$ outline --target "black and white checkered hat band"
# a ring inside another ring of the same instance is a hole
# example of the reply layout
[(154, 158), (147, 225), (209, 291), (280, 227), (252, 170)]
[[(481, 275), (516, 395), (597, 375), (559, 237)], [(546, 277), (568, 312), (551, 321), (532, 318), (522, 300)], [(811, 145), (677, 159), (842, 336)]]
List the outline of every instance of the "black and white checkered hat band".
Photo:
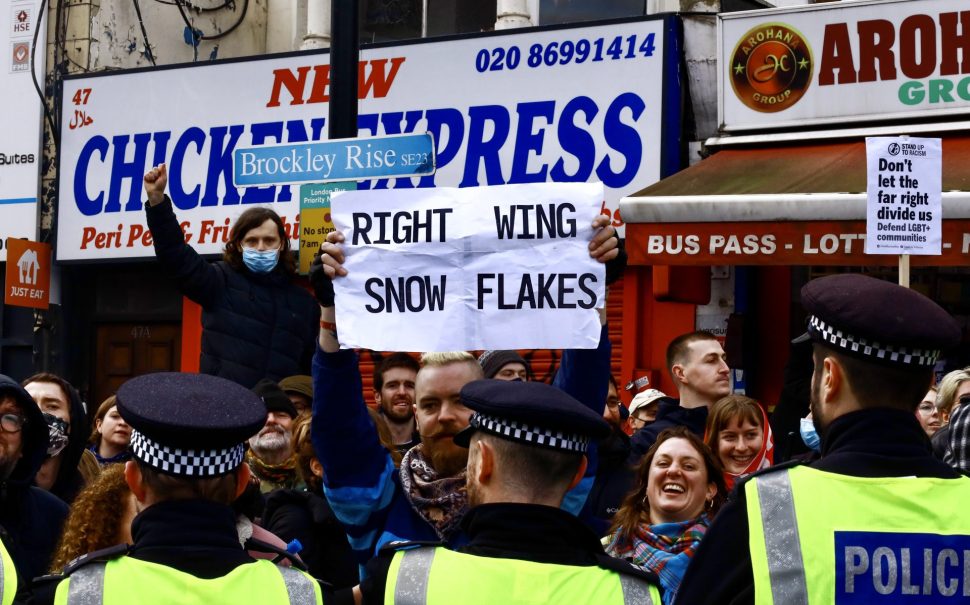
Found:
[(811, 316), (809, 322), (809, 331), (825, 342), (837, 348), (877, 360), (903, 365), (929, 367), (934, 366), (940, 354), (940, 350), (928, 350), (885, 345), (878, 342), (854, 336), (827, 324), (816, 316)]
[(152, 440), (136, 430), (132, 430), (130, 447), (135, 457), (161, 472), (177, 476), (203, 478), (221, 476), (234, 470), (243, 462), (245, 451), (244, 443), (224, 449), (198, 450), (168, 447)]
[(578, 434), (568, 434), (561, 431), (553, 431), (531, 426), (526, 423), (491, 417), (477, 412), (470, 418), (470, 425), (480, 430), (506, 437), (511, 440), (559, 450), (580, 453), (584, 453), (588, 450), (589, 438)]

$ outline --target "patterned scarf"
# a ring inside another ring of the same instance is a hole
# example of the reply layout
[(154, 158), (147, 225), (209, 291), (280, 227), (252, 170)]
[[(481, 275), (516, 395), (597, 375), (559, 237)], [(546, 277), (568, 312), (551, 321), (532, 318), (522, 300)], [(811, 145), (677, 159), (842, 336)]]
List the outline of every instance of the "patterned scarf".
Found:
[(95, 456), (99, 464), (103, 466), (108, 464), (125, 462), (133, 457), (130, 451), (124, 451), (111, 457), (105, 458), (100, 455), (97, 445), (93, 445), (88, 448)]
[(287, 460), (278, 464), (269, 464), (264, 462), (253, 453), (251, 449), (246, 451), (246, 460), (254, 474), (260, 480), (260, 491), (264, 493), (278, 488), (289, 489), (295, 488), (301, 483), (297, 469), (297, 459), (294, 453)]
[(466, 473), (464, 469), (457, 475), (449, 477), (440, 477), (424, 453), (424, 445), (420, 444), (409, 450), (403, 458), (399, 472), (403, 491), (414, 510), (433, 527), (438, 536), (444, 541), (448, 541), (456, 531), (467, 509)]
[(635, 528), (630, 539), (625, 539), (620, 531), (610, 535), (605, 550), (610, 555), (630, 562), (648, 571), (656, 573), (665, 592), (664, 603), (672, 603), (687, 567), (710, 523), (705, 513), (698, 518), (686, 521), (651, 525), (643, 523)]

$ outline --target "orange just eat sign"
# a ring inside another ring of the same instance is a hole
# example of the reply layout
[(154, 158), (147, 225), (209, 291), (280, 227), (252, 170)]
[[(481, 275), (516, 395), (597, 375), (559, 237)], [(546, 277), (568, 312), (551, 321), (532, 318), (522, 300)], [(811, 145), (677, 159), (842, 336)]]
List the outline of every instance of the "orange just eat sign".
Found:
[(49, 308), (50, 288), (51, 248), (49, 244), (39, 243), (10, 237), (7, 241), (7, 258), (4, 302), (8, 305), (45, 309)]

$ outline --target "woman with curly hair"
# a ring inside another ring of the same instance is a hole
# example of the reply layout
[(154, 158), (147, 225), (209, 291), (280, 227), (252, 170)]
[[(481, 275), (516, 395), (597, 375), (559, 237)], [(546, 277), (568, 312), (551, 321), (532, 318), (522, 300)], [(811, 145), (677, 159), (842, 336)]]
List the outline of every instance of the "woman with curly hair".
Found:
[(71, 508), (64, 526), (62, 535), (50, 566), (51, 573), (59, 573), (69, 562), (82, 555), (122, 543), (131, 543), (131, 523), (136, 513), (135, 500), (125, 480), (124, 472), (125, 466), (121, 464), (107, 466), (95, 481), (80, 491)]
[(683, 425), (663, 430), (636, 470), (637, 483), (615, 515), (609, 535), (604, 541), (606, 553), (614, 557), (625, 560), (658, 576), (663, 592), (663, 603), (667, 605), (673, 602), (687, 567), (710, 523), (726, 498), (726, 490), (720, 464), (707, 446)]

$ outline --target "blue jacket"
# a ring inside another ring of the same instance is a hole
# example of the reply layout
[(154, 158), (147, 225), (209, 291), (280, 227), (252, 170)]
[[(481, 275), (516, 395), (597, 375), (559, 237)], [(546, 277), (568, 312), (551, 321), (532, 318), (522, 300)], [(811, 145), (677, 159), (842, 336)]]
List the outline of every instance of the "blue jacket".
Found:
[(294, 284), (279, 268), (265, 275), (254, 273), (245, 268), (237, 270), (224, 262), (207, 263), (185, 240), (170, 201), (167, 197), (164, 203), (154, 206), (146, 205), (147, 222), (152, 234), (157, 259), (185, 296), (203, 307), (200, 369), (202, 373), (224, 377), (251, 389), (263, 377), (278, 381), (288, 376), (307, 373), (315, 346), (319, 317), (319, 306), (309, 292)]
[[(335, 514), (344, 526), (358, 562), (363, 566), (384, 545), (395, 540), (440, 541), (435, 531), (411, 506), (402, 489), (398, 473), (386, 449), (381, 445), (375, 428), (367, 412), (356, 354), (349, 349), (327, 354), (318, 349), (313, 362), (314, 399), (311, 433), (314, 448), (324, 469), (324, 492)], [(554, 384), (599, 413), (603, 411), (608, 383), (611, 346), (604, 326), (598, 349), (565, 351)], [(588, 455), (587, 475), (566, 497), (562, 508), (576, 515), (581, 510), (590, 491), (596, 471), (596, 449), (593, 445)], [(447, 545), (454, 548), (467, 543), (465, 534), (459, 531)]]

